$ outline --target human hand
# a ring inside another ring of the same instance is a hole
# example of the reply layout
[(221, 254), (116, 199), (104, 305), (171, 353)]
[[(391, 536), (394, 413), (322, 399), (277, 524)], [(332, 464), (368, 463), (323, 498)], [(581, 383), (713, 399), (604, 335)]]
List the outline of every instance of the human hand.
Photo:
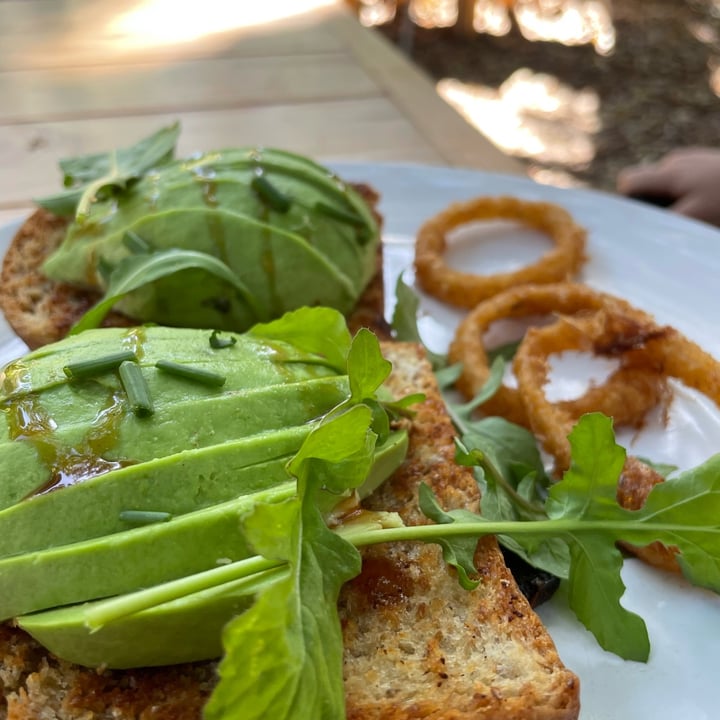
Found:
[(720, 150), (711, 148), (697, 147), (690, 147), (671, 151), (657, 162), (626, 167), (617, 176), (617, 188), (619, 192), (630, 197), (645, 198), (659, 198), (658, 204), (666, 205), (672, 210), (686, 216), (720, 226)]

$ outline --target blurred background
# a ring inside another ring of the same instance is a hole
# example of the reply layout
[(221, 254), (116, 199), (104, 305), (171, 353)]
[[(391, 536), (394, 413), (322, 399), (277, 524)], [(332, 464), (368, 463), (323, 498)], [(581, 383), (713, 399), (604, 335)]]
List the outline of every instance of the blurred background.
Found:
[(438, 92), (501, 150), (525, 162), (528, 175), (539, 181), (560, 186), (588, 186), (613, 190), (617, 170), (630, 163), (655, 159), (677, 146), (720, 144), (720, 0), (347, 0), (361, 22), (387, 37), (435, 80)]

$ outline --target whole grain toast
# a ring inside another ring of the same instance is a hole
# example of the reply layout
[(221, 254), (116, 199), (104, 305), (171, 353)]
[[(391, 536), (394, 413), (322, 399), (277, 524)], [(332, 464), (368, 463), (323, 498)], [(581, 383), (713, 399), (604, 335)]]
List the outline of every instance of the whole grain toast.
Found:
[[(32, 349), (62, 339), (77, 320), (101, 298), (98, 292), (74, 285), (51, 280), (42, 273), (43, 262), (62, 242), (70, 222), (69, 218), (57, 216), (42, 208), (37, 210), (23, 223), (14, 237), (4, 257), (0, 277), (0, 308), (12, 330)], [(377, 258), (377, 271), (348, 319), (351, 331), (367, 326), (382, 337), (389, 338), (389, 329), (384, 317), (384, 300), (382, 266), (382, 251), (380, 247)], [(358, 183), (351, 185), (371, 208), (378, 224), (382, 226), (382, 218), (377, 209), (379, 194), (367, 184)], [(132, 326), (138, 322), (118, 312), (111, 312), (103, 321), (106, 326)]]
[[(563, 665), (549, 635), (519, 590), (506, 567), (494, 538), (480, 541), (475, 558), (482, 581), (476, 591), (463, 591), (435, 545), (401, 543), (364, 549), (362, 574), (345, 586), (338, 603), (345, 644), (344, 669), (348, 720), (470, 720), (572, 720), (579, 713), (579, 682)], [(215, 663), (206, 662), (163, 668), (111, 671), (85, 669), (53, 658), (20, 629), (0, 625), (0, 720), (197, 720), (215, 681)], [(365, 504), (372, 509), (397, 510), (408, 524), (426, 522), (416, 503), (419, 482), (428, 483), (446, 508), (478, 508), (479, 492), (470, 470), (454, 464), (453, 428), (423, 350), (414, 344), (383, 343), (383, 351), (394, 367), (389, 383), (395, 393), (423, 392), (426, 396), (411, 424), (408, 457), (402, 466)]]

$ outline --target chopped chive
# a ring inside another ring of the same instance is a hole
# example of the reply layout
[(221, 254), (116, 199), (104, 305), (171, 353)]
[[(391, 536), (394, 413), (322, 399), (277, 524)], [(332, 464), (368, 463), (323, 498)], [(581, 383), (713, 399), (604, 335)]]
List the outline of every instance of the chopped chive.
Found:
[(112, 371), (118, 368), (123, 362), (137, 362), (137, 358), (134, 352), (128, 350), (90, 360), (81, 361), (69, 364), (63, 367), (63, 371), (68, 378), (73, 379), (79, 379), (92, 377)]
[(219, 332), (220, 331), (214, 330), (211, 335), (209, 339), (210, 346), (215, 349), (220, 349), (230, 347), (236, 344), (237, 338), (233, 336), (224, 337), (220, 337)]
[(127, 230), (123, 236), (122, 242), (129, 251), (134, 254), (147, 254), (151, 252), (152, 248), (149, 243), (132, 230)]
[(140, 367), (136, 362), (126, 361), (119, 366), (119, 371), (121, 382), (126, 393), (132, 410), (135, 415), (139, 417), (145, 417), (153, 414), (154, 410), (148, 386)]
[(356, 227), (361, 228), (366, 226), (366, 221), (358, 214), (326, 203), (322, 201), (319, 201), (313, 206), (316, 211), (329, 217)]
[(292, 203), (290, 198), (279, 190), (273, 185), (262, 175), (255, 175), (251, 181), (251, 186), (263, 202), (272, 209), (283, 214), (288, 212)]
[(168, 361), (161, 360), (156, 362), (156, 366), (159, 370), (193, 381), (198, 382), (205, 385), (217, 387), (222, 386), (226, 381), (225, 377), (217, 373), (200, 368), (175, 363)]
[(165, 522), (171, 519), (172, 515), (168, 512), (135, 510), (126, 510), (119, 513), (119, 520), (136, 525), (144, 525), (162, 522)]

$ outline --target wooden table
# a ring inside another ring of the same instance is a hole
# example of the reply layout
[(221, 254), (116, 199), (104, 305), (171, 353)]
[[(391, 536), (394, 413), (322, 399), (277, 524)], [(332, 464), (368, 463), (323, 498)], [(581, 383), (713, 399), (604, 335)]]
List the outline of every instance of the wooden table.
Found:
[(468, 167), (506, 173), (523, 173), (521, 164), (501, 153), (436, 94), (432, 81), (381, 36), (360, 24), (340, 0), (133, 0), (0, 0), (0, 223), (26, 214), (34, 197), (59, 190), (58, 158), (127, 145), (175, 118), (182, 122), (179, 154), (221, 147), (260, 144), (293, 150), (323, 161), (411, 162)]

